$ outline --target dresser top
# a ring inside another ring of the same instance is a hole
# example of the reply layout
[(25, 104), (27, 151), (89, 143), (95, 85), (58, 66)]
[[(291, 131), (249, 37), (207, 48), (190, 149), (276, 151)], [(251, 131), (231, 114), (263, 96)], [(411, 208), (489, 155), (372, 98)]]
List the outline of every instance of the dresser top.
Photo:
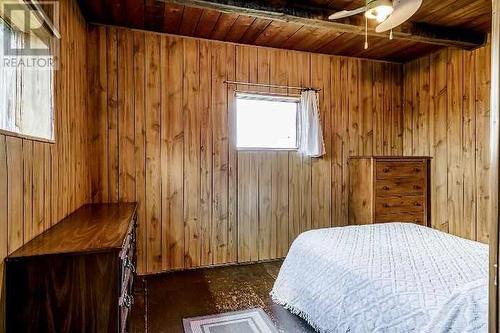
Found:
[(136, 203), (121, 203), (119, 204), (91, 204), (83, 206), (58, 223), (30, 241), (7, 257), (7, 260), (26, 257), (54, 254), (93, 252), (97, 252), (121, 248), (123, 241), (126, 236), (131, 222), (136, 210)]

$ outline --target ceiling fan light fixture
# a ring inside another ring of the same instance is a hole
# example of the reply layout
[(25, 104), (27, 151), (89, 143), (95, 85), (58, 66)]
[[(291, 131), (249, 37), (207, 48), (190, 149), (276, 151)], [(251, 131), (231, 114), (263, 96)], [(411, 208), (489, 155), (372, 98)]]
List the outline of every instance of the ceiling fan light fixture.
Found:
[(392, 1), (388, 0), (367, 0), (365, 15), (368, 19), (373, 19), (380, 23), (384, 21), (393, 13), (394, 9), (392, 3)]

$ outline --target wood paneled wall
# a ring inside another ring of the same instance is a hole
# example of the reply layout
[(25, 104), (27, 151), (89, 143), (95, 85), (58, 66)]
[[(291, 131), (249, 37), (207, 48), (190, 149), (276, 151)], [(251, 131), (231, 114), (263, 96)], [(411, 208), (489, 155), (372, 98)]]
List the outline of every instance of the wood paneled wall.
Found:
[(492, 219), (492, 205), (489, 172), (497, 172), (490, 169), (490, 47), (486, 46), (472, 52), (446, 49), (407, 63), (404, 67), (404, 155), (432, 155), (432, 227), (463, 237), (488, 243), (489, 223)]
[[(100, 26), (90, 26), (88, 69), (92, 118), (91, 179), (93, 202), (139, 200), (139, 271), (143, 273), (199, 266), (270, 259), (284, 256), (291, 242), (300, 232), (314, 228), (347, 224), (347, 159), (349, 155), (402, 154), (402, 66), (393, 64), (239, 45)], [(313, 86), (321, 89), (321, 107), (327, 155), (320, 159), (304, 158), (292, 152), (236, 152), (234, 145), (234, 89), (249, 89), (224, 84), (225, 79), (277, 84)]]
[[(55, 74), (55, 122), (56, 144), (46, 143), (0, 134), (0, 273), (3, 277), (3, 258), (88, 201), (90, 197), (90, 189), (87, 146), (88, 127), (86, 102), (87, 98), (86, 67), (86, 24), (75, 1), (60, 1), (60, 27), (62, 36), (60, 48), (60, 67)], [(3, 327), (3, 311), (0, 311), (0, 332)]]

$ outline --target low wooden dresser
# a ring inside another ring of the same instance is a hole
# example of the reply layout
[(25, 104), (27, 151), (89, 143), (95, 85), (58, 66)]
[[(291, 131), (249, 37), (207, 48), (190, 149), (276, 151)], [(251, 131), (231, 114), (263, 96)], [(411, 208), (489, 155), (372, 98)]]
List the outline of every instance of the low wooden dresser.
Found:
[(133, 302), (132, 291), (135, 272), (135, 249), (136, 203), (125, 203), (123, 204), (94, 204), (84, 206), (29, 242), (6, 258), (6, 316), (8, 332), (125, 332), (127, 328), (127, 320), (129, 309)]
[(409, 222), (424, 225), (429, 225), (430, 207), (430, 157), (350, 157), (349, 162), (349, 224), (357, 225), (364, 224), (394, 222)]

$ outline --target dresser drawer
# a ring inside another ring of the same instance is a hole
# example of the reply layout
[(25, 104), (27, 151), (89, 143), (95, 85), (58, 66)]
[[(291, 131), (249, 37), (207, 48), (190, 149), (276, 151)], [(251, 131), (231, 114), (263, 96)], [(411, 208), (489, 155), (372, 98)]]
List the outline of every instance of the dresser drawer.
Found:
[(385, 214), (376, 215), (374, 223), (381, 223), (400, 222), (413, 223), (422, 225), (426, 225), (426, 220), (425, 216), (423, 212), (408, 212), (403, 214), (400, 212), (393, 211), (395, 212), (385, 212)]
[(135, 275), (136, 271), (134, 259), (127, 257), (122, 262), (122, 268), (121, 289), (121, 296), (124, 296), (128, 289), (129, 290), (133, 286), (133, 282)]
[(136, 264), (135, 249), (136, 245), (135, 240), (135, 226), (130, 231), (121, 254), (121, 288), (119, 301), (120, 323), (120, 328), (119, 332), (123, 333), (127, 332), (128, 320), (131, 308), (134, 302), (133, 292), (133, 288), (136, 270)]
[(134, 304), (134, 298), (130, 294), (126, 294), (124, 297), (120, 298), (119, 316), (120, 324), (119, 322), (120, 328), (118, 332), (123, 333), (127, 332), (128, 324), (128, 320), (132, 305)]
[(388, 197), (382, 198), (376, 202), (376, 212), (390, 211), (396, 209), (400, 211), (410, 212), (417, 211), (423, 211), (425, 204), (425, 198), (422, 196), (400, 196), (396, 197)]
[(375, 221), (378, 222), (420, 222), (415, 220), (418, 218), (423, 219), (425, 211), (425, 198), (422, 196), (402, 196), (400, 197), (389, 197), (381, 198), (376, 201), (375, 212)]
[(426, 173), (426, 167), (425, 163), (421, 162), (407, 161), (378, 161), (376, 164), (376, 179), (379, 180), (385, 179), (406, 178), (424, 178)]
[(386, 197), (408, 195), (414, 195), (423, 196), (425, 193), (425, 177), (417, 177), (410, 178), (400, 178), (382, 179), (376, 180), (375, 187), (375, 194), (377, 198)]
[(128, 319), (130, 312), (131, 308), (134, 302), (133, 294), (134, 290), (135, 268), (127, 265), (125, 265), (124, 279), (121, 286), (121, 295), (119, 299), (120, 325), (119, 333), (126, 333), (128, 324)]

